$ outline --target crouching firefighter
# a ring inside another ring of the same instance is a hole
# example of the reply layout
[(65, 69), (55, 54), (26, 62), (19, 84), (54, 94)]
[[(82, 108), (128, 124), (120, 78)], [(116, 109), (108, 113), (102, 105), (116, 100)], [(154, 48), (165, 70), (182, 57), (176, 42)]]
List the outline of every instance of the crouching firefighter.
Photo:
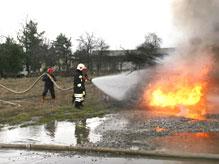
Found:
[(73, 90), (74, 88), (73, 98), (72, 102), (73, 102), (76, 108), (81, 108), (83, 105), (83, 103), (85, 95), (85, 79), (83, 73), (83, 71), (87, 70), (86, 66), (84, 64), (80, 63), (80, 65), (79, 63), (74, 74), (74, 83)]
[(44, 80), (44, 89), (42, 95), (43, 100), (45, 100), (45, 96), (46, 96), (48, 91), (50, 92), (51, 96), (51, 97), (54, 101), (55, 97), (55, 94), (54, 85), (51, 79), (49, 78), (51, 77), (55, 82), (56, 80), (56, 79), (53, 73), (54, 73), (54, 69), (52, 68), (48, 68), (47, 73), (51, 76), (49, 77), (46, 73), (43, 77), (42, 80), (43, 82)]

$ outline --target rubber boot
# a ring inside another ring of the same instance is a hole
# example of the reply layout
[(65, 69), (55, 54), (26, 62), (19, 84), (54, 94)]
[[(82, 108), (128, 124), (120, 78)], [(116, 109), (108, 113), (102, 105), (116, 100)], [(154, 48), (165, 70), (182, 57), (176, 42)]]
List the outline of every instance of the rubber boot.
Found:
[(42, 96), (42, 102), (46, 101), (45, 100), (45, 96)]
[(72, 99), (72, 104), (76, 103), (75, 102), (75, 98), (73, 94)]
[(80, 109), (81, 105), (80, 107), (80, 102), (75, 101), (75, 108)]

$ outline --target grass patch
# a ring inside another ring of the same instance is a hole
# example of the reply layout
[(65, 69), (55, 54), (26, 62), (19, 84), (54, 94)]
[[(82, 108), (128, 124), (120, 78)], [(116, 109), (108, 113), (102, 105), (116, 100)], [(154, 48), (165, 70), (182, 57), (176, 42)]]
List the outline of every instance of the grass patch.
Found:
[[(0, 91), (0, 99), (6, 100), (19, 103), (21, 107), (12, 106), (8, 105), (0, 104), (0, 124), (7, 124), (11, 125), (20, 124), (24, 123), (24, 127), (26, 125), (25, 122), (30, 122), (31, 125), (36, 124), (42, 124), (50, 122), (55, 120), (60, 121), (69, 120), (67, 121), (72, 121), (105, 115), (105, 114), (114, 112), (115, 111), (111, 104), (113, 103), (103, 101), (103, 93), (96, 88), (91, 84), (87, 84), (87, 96), (85, 100), (85, 103), (83, 108), (79, 110), (73, 107), (71, 102), (72, 98), (72, 91), (68, 91), (64, 92), (56, 89), (56, 100), (57, 101), (53, 102), (48, 94), (46, 102), (42, 102), (42, 97), (43, 83), (40, 83), (35, 87), (30, 92), (20, 95), (13, 94), (4, 90)], [(4, 84), (10, 88), (20, 91), (31, 85), (35, 78), (26, 78), (22, 79), (10, 79), (0, 82)], [(58, 78), (60, 85), (66, 88), (72, 85), (72, 78)], [(16, 86), (16, 88), (13, 87)]]
[(50, 122), (54, 120), (63, 121), (63, 120), (74, 121), (80, 119), (84, 119), (93, 117), (102, 116), (110, 112), (108, 110), (104, 108), (99, 108), (85, 107), (82, 109), (76, 109), (72, 107), (60, 107), (59, 109), (51, 113), (48, 113), (43, 116), (39, 121), (40, 124), (42, 124)]
[[(36, 110), (38, 109), (31, 109), (28, 111), (24, 112), (20, 112), (15, 115), (12, 113), (8, 113), (7, 115), (3, 114), (4, 116), (5, 117), (0, 117), (0, 123), (12, 125), (19, 124), (29, 121), (32, 121), (31, 124), (42, 124), (50, 122), (55, 120), (60, 121), (68, 120), (69, 121), (74, 121), (80, 119), (84, 119), (93, 117), (102, 116), (108, 113), (110, 113), (110, 109), (103, 106), (102, 107), (93, 105), (95, 106), (86, 106), (81, 109), (77, 109), (72, 106), (60, 106), (57, 108), (51, 108)], [(33, 119), (33, 118), (37, 118), (38, 119)]]
[(5, 118), (5, 123), (7, 123), (11, 125), (18, 124), (24, 122), (32, 120), (31, 119), (28, 113), (19, 113), (18, 115), (12, 116), (8, 118)]

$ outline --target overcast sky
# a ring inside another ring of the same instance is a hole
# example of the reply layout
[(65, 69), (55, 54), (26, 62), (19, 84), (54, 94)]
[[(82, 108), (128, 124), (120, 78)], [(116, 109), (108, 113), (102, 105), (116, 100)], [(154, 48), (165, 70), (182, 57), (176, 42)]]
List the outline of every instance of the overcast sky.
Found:
[(74, 50), (77, 46), (76, 39), (85, 32), (92, 33), (96, 36), (105, 40), (107, 44), (109, 44), (111, 49), (122, 49), (120, 48), (131, 49), (142, 43), (146, 34), (150, 32), (154, 32), (163, 39), (162, 47), (169, 47), (174, 46), (178, 36), (175, 30), (172, 19), (171, 8), (171, 0), (1, 0), (0, 21), (1, 19), (0, 35), (10, 36), (16, 38), (17, 34), (27, 20), (32, 20), (38, 23), (38, 31), (46, 31), (44, 36), (51, 40), (55, 40), (56, 36), (62, 33), (72, 38), (73, 48)]

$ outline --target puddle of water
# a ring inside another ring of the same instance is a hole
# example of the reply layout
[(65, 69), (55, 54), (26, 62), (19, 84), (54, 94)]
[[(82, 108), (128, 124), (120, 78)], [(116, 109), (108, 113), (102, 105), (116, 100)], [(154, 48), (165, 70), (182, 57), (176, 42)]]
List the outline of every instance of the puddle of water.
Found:
[(219, 152), (219, 141), (218, 143), (219, 137), (219, 132), (199, 132), (197, 133), (178, 133), (174, 135), (158, 137), (151, 139), (151, 141), (154, 145), (155, 143), (157, 148), (159, 151), (159, 148), (165, 151), (165, 150), (174, 151), (186, 152), (199, 153), (211, 153), (218, 154)]
[(90, 142), (95, 143), (101, 140), (102, 135), (99, 134), (95, 131), (98, 126), (104, 121), (108, 118), (105, 117), (101, 119), (97, 117), (95, 118), (87, 119), (86, 122), (87, 126), (90, 130), (88, 137), (88, 138)]
[(0, 141), (3, 143), (15, 143), (48, 144), (72, 145), (80, 144), (88, 142), (95, 143), (101, 140), (101, 135), (95, 132), (95, 130), (103, 121), (107, 119), (106, 117), (102, 118), (97, 117), (75, 122), (68, 122), (64, 121), (60, 122), (55, 121), (48, 124), (35, 126), (23, 127), (13, 127), (7, 126), (1, 129), (0, 134)]

